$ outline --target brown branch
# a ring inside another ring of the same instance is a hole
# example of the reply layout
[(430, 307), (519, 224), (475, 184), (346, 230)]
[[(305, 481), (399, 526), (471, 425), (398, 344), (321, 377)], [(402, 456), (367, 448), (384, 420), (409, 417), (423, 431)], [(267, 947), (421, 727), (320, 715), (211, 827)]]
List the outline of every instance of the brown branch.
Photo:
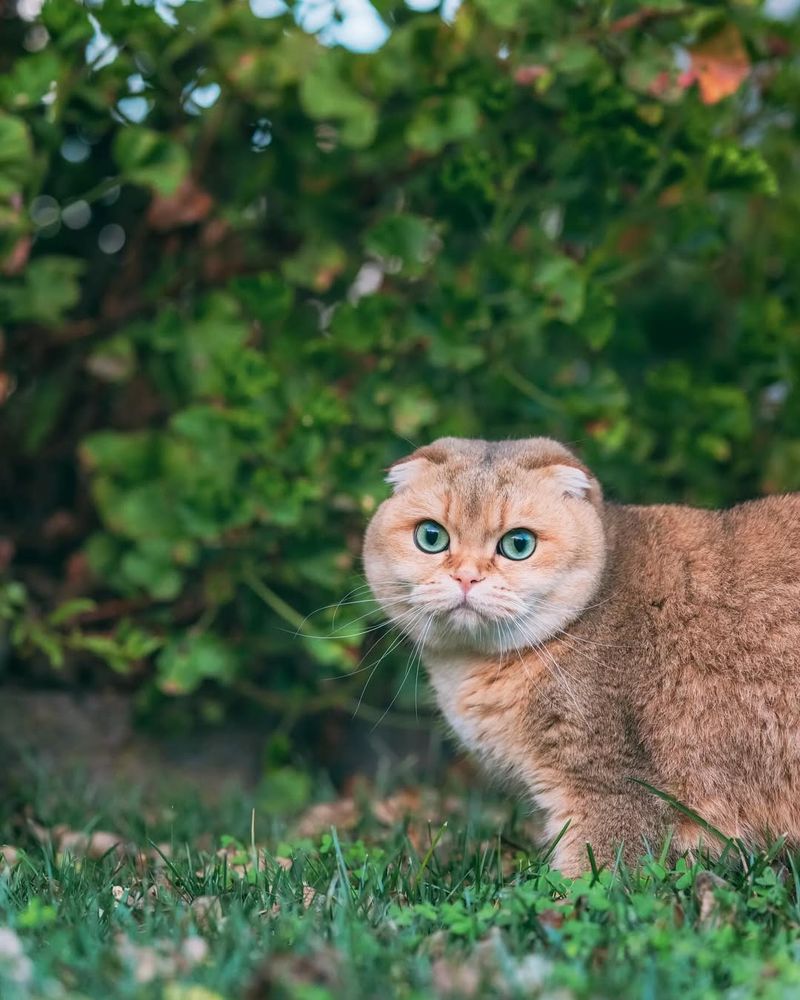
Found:
[(651, 7), (643, 7), (638, 10), (611, 23), (607, 29), (609, 34), (617, 34), (641, 27), (650, 22), (656, 20), (682, 16), (688, 13), (689, 9), (684, 7), (671, 10), (667, 10)]
[(286, 715), (294, 720), (327, 711), (345, 711), (362, 716), (365, 720), (377, 723), (384, 719), (391, 724), (405, 728), (418, 729), (434, 716), (422, 714), (418, 717), (409, 713), (385, 712), (380, 708), (357, 702), (351, 697), (333, 692), (315, 695), (297, 694), (285, 694), (275, 691), (263, 689), (249, 681), (241, 680), (234, 683), (234, 689), (244, 696), (253, 700), (268, 710)]

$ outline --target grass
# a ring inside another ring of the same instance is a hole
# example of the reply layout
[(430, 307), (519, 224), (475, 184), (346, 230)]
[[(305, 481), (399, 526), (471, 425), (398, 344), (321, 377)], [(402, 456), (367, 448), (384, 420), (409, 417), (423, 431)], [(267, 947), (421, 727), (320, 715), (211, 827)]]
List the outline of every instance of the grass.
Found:
[(799, 884), (792, 858), (777, 866), (768, 855), (747, 858), (745, 865), (692, 866), (683, 861), (669, 871), (657, 857), (647, 858), (640, 872), (602, 870), (570, 882), (551, 869), (543, 853), (530, 849), (530, 830), (519, 816), (467, 792), (457, 797), (415, 791), (383, 799), (363, 791), (360, 800), (317, 807), (295, 824), (260, 816), (241, 797), (211, 811), (193, 802), (145, 804), (135, 793), (111, 802), (86, 801), (86, 796), (52, 788), (15, 812), (0, 831), (0, 840), (18, 848), (13, 864), (0, 864), (0, 996), (4, 998), (153, 998), (159, 1000), (254, 1000), (258, 998), (521, 997), (743, 998), (800, 996)]

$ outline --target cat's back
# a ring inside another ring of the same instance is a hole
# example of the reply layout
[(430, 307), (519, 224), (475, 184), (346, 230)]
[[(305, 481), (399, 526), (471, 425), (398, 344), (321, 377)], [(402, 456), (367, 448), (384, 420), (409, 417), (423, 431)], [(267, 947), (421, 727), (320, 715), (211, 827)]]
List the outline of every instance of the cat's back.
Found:
[[(617, 508), (609, 513), (609, 631), (625, 646), (609, 670), (615, 683), (612, 702), (626, 703), (635, 719), (640, 746), (658, 786), (665, 788), (722, 830), (753, 838), (762, 830), (789, 831), (800, 842), (800, 611), (800, 494), (760, 498), (720, 512), (673, 506)], [(679, 829), (677, 842), (687, 847), (697, 831)]]
[(760, 498), (720, 512), (676, 505), (608, 506), (606, 513), (609, 559), (605, 584), (595, 613), (602, 629), (623, 637), (640, 661), (649, 660), (657, 674), (661, 667), (671, 674), (677, 666), (725, 673), (728, 677), (743, 673), (774, 677), (783, 670), (800, 673), (800, 493)]
[[(606, 516), (611, 568), (617, 585), (637, 591), (670, 590), (674, 596), (720, 599), (731, 596), (731, 587), (740, 593), (757, 592), (765, 586), (786, 585), (800, 589), (800, 492), (766, 497), (748, 501), (725, 510), (710, 510), (679, 505), (625, 506), (607, 505)], [(703, 594), (704, 587), (710, 588), (713, 593)]]
[[(776, 586), (787, 586), (793, 590), (800, 587), (800, 493), (766, 497), (744, 503), (722, 513), (722, 522), (729, 525), (730, 539), (738, 554), (737, 561), (745, 580), (753, 573), (759, 581)], [(779, 598), (779, 593), (773, 592), (773, 598)]]

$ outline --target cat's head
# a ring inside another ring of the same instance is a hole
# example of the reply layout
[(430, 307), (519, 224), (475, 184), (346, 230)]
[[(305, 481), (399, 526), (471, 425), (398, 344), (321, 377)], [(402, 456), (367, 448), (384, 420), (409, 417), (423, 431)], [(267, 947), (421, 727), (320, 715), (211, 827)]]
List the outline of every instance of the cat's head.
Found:
[(395, 492), (377, 510), (367, 529), (364, 550), (365, 569), (372, 591), (387, 615), (411, 637), (434, 649), (496, 653), (537, 644), (554, 636), (585, 609), (597, 587), (605, 558), (605, 541), (600, 512), (602, 501), (600, 486), (588, 470), (563, 445), (545, 438), (498, 442), (443, 437), (391, 466), (387, 478)]

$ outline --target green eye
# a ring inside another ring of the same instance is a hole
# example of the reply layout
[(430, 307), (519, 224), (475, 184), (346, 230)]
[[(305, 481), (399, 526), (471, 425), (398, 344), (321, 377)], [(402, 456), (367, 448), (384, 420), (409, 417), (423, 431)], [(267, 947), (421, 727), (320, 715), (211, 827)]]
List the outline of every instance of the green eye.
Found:
[(522, 528), (510, 530), (499, 540), (497, 552), (512, 560), (524, 560), (531, 556), (536, 548), (536, 537), (533, 532)]
[(421, 522), (415, 529), (414, 534), (415, 545), (424, 552), (435, 554), (443, 551), (449, 547), (449, 536), (444, 527), (433, 521), (429, 520)]

